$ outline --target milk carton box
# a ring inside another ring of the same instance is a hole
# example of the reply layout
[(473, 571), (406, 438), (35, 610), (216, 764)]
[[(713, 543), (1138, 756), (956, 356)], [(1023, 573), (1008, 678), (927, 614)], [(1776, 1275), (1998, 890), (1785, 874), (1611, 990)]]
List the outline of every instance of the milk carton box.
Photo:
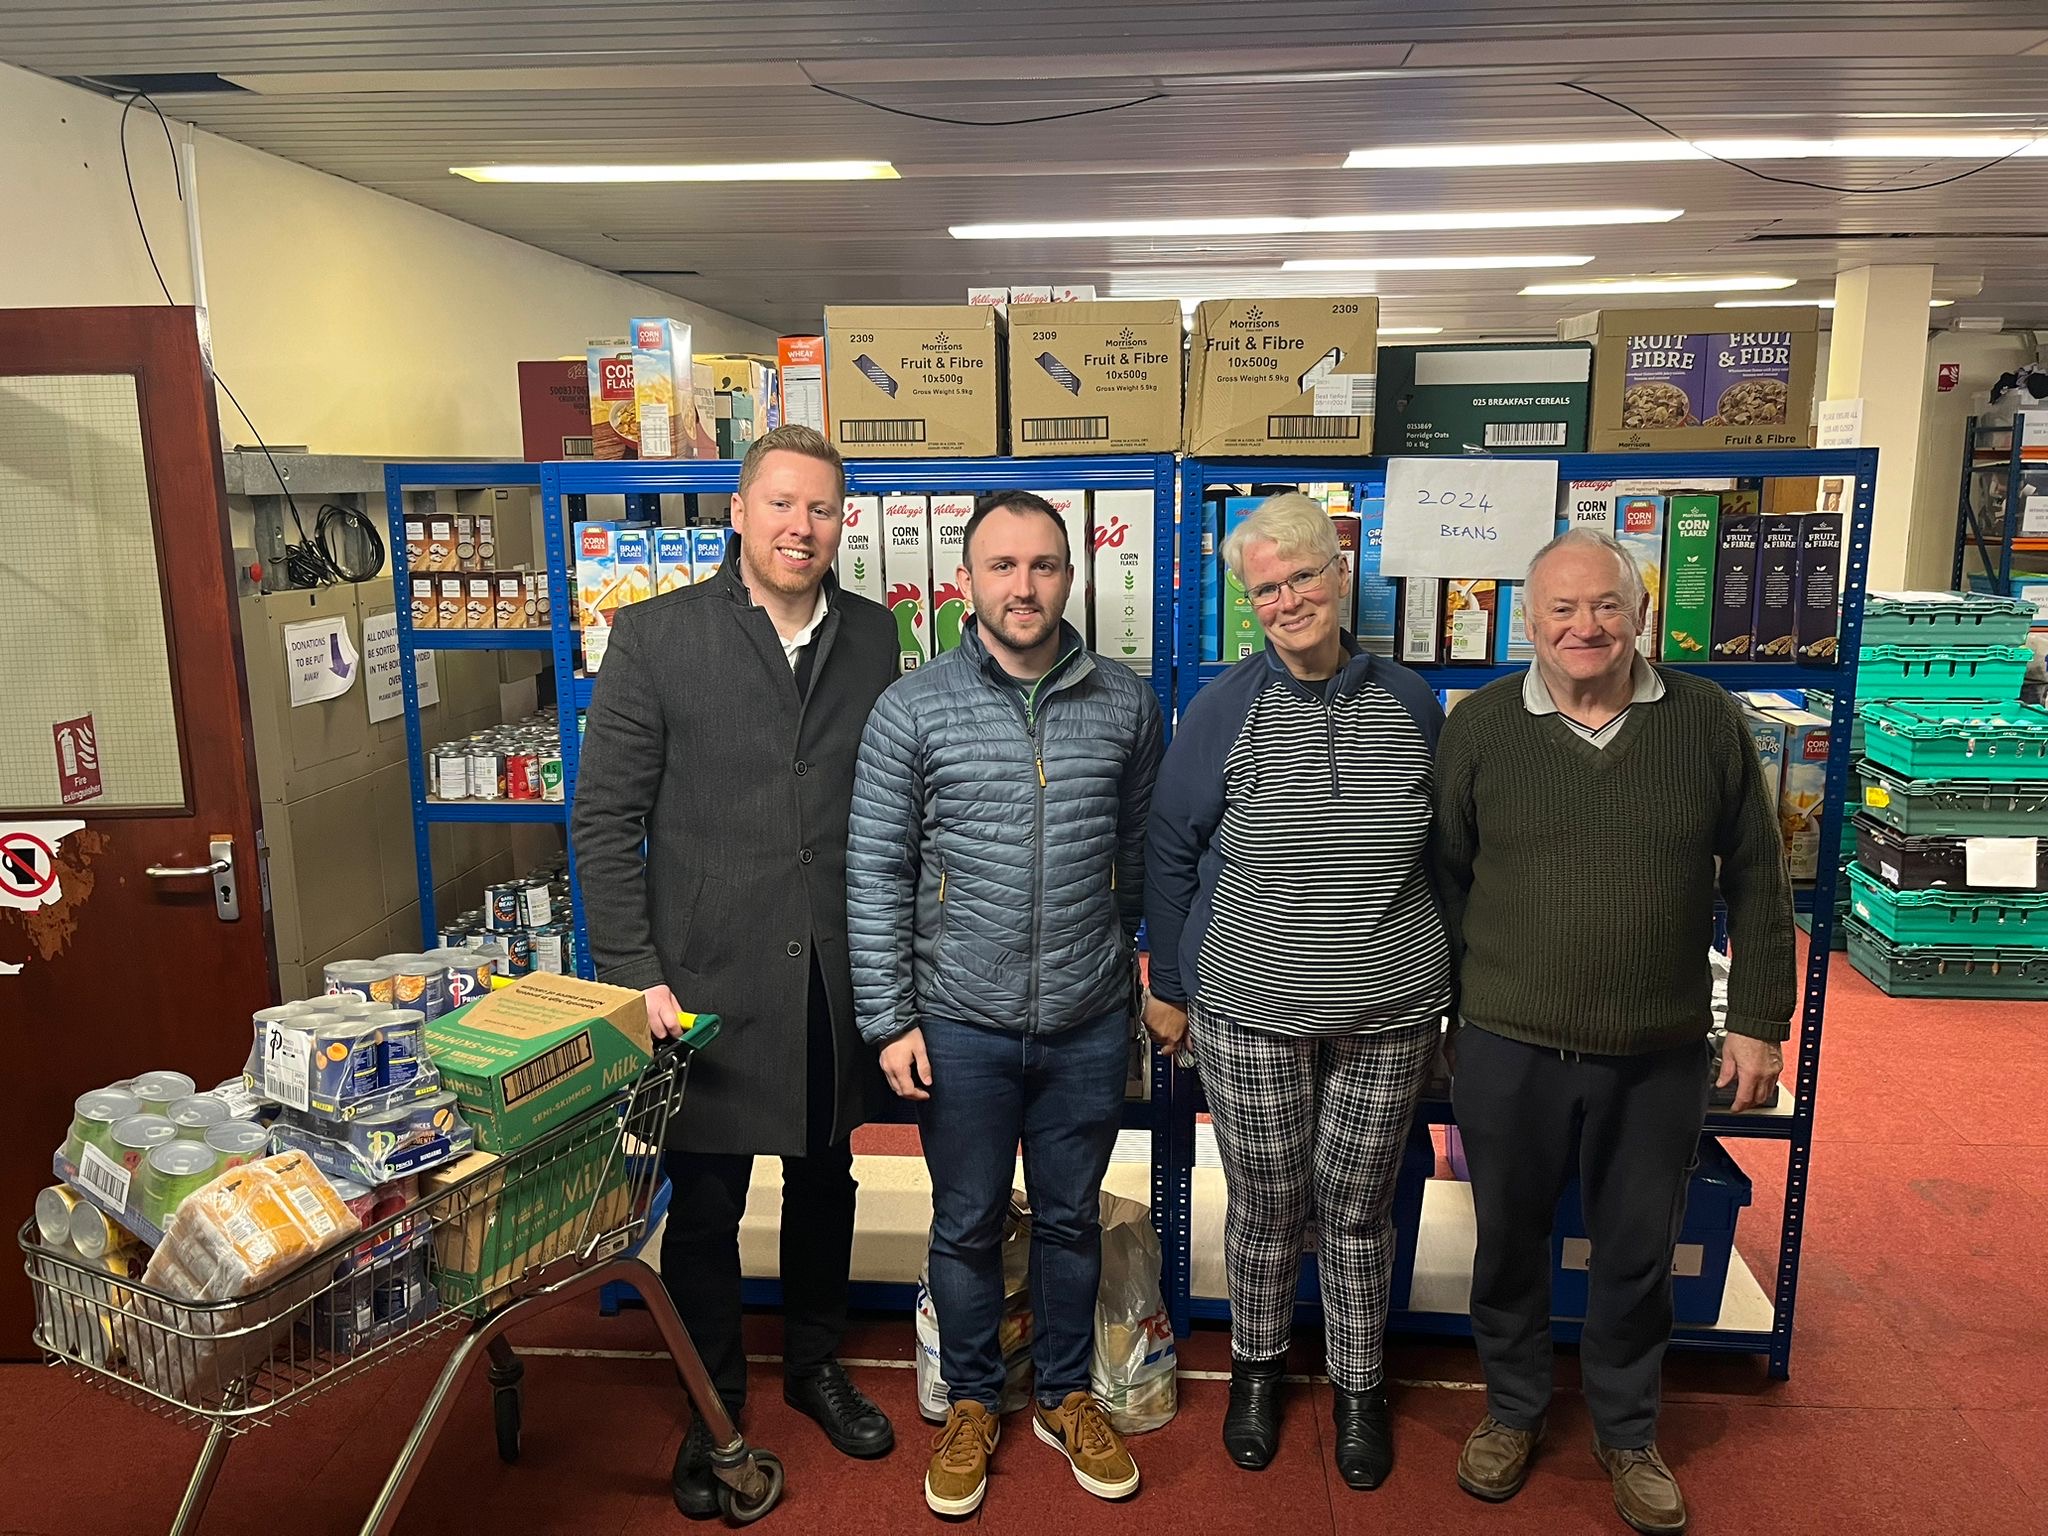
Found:
[(1089, 643), (1089, 611), (1090, 543), (1087, 492), (1078, 490), (1051, 490), (1042, 494), (1057, 511), (1066, 527), (1069, 556), (1074, 568), (1074, 579), (1063, 614), (1064, 621), (1073, 626), (1085, 645)]
[(1153, 644), (1155, 543), (1154, 500), (1150, 492), (1127, 490), (1095, 492), (1093, 540), (1093, 649), (1145, 673), (1150, 670)]
[(654, 585), (657, 594), (678, 590), (693, 583), (690, 545), (692, 532), (686, 528), (663, 527), (653, 530)]
[(881, 500), (877, 496), (855, 495), (845, 498), (841, 538), (836, 568), (842, 588), (886, 606), (882, 559)]
[(975, 501), (972, 496), (946, 495), (931, 497), (930, 518), (932, 545), (932, 652), (935, 656), (956, 647), (960, 642), (962, 627), (969, 610), (969, 598), (958, 574), (964, 560), (966, 526), (974, 511)]
[(720, 571), (726, 556), (730, 530), (722, 525), (696, 527), (690, 530), (691, 541), (690, 556), (693, 578), (698, 583), (708, 581)]
[(886, 590), (885, 602), (897, 624), (900, 670), (908, 672), (923, 664), (930, 655), (930, 552), (928, 499), (923, 496), (885, 496), (882, 501), (882, 520), (884, 533), (883, 568)]

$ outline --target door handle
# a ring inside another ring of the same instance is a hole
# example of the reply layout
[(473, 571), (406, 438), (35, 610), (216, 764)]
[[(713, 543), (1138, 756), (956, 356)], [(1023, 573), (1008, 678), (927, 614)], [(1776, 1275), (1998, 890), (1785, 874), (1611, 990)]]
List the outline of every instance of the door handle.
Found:
[(209, 839), (210, 862), (202, 865), (182, 866), (149, 865), (145, 867), (144, 874), (153, 879), (206, 878), (211, 882), (218, 918), (225, 923), (239, 920), (239, 904), (232, 837), (217, 834)]

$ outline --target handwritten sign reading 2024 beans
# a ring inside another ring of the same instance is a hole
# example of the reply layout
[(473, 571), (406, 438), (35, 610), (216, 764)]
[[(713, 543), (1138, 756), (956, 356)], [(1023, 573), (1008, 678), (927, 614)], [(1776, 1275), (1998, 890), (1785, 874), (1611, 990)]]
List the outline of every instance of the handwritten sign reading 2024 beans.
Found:
[(1407, 457), (1389, 460), (1380, 570), (1387, 576), (1522, 579), (1531, 559), (1555, 533), (1559, 465), (1553, 460)]

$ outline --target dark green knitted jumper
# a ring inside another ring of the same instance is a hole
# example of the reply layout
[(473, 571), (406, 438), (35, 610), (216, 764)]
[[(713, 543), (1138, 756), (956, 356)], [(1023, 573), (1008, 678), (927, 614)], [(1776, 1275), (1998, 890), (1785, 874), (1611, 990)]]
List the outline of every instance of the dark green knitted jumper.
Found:
[(1521, 674), (1496, 680), (1459, 704), (1446, 721), (1438, 749), (1433, 850), (1459, 955), (1459, 1014), (1494, 1033), (1547, 1048), (1604, 1054), (1638, 1054), (1703, 1039), (1710, 1025), (1710, 948), (1719, 857), (1719, 888), (1729, 910), (1731, 969), (1727, 1023), (1731, 1033), (1784, 1041), (1796, 996), (1790, 889), (1775, 802), (1735, 699), (1715, 684), (1660, 666), (1667, 692), (1660, 701), (1637, 703), (1604, 751), (1579, 736), (1561, 716), (1532, 716), (1523, 705)]

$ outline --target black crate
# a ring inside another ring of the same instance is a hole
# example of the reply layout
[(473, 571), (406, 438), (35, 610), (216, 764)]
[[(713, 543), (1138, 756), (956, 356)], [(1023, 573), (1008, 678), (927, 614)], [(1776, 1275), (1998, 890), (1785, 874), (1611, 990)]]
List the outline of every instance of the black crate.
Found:
[[(1871, 817), (1860, 815), (1853, 818), (1858, 863), (1881, 883), (1896, 890), (1967, 889), (1965, 838), (1958, 836), (1909, 836)], [(2034, 890), (2048, 889), (2048, 839), (2039, 843)]]

